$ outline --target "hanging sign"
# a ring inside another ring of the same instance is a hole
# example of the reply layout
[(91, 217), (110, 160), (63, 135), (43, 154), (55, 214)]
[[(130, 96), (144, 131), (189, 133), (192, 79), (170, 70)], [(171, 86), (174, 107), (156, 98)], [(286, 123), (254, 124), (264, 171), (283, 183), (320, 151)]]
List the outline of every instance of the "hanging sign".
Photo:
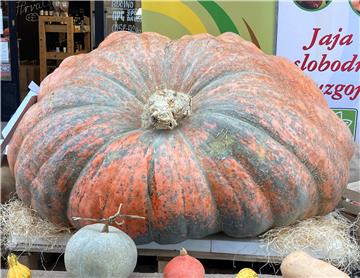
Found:
[(1, 39), (0, 43), (1, 59), (1, 63), (9, 63), (9, 42), (5, 39)]
[(4, 34), (3, 33), (3, 13), (1, 7), (0, 9), (0, 35)]
[(9, 43), (8, 38), (1, 38), (0, 41), (0, 56), (1, 60), (0, 63), (1, 81), (10, 81), (11, 79), (11, 68), (9, 56)]
[(141, 29), (140, 25), (141, 19), (137, 14), (138, 8), (136, 5), (136, 1), (132, 0), (111, 0), (111, 12), (112, 24), (111, 31), (127, 31), (139, 33)]

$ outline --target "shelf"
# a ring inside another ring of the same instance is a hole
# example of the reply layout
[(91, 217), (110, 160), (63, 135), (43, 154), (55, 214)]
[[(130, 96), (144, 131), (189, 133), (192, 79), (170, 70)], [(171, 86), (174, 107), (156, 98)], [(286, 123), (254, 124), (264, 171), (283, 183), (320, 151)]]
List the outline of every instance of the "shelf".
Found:
[(84, 54), (89, 53), (88, 51), (84, 50), (79, 50), (81, 51), (74, 52), (74, 55), (80, 54)]
[[(45, 24), (45, 32), (48, 33), (67, 33), (67, 25), (65, 24)], [(73, 34), (74, 33), (89, 33), (90, 31), (90, 26), (87, 26), (86, 24), (85, 28), (87, 30), (79, 30), (80, 28), (80, 26), (74, 26)]]
[(68, 20), (72, 18), (70, 17), (54, 16), (39, 16), (39, 20), (46, 22), (63, 22)]
[(67, 25), (62, 25), (64, 24), (58, 25), (60, 24), (46, 24), (45, 27), (45, 32), (49, 32), (50, 34), (50, 32), (59, 33), (66, 33), (67, 31)]
[(62, 60), (70, 56), (76, 55), (79, 54), (84, 54), (89, 53), (85, 50), (81, 50), (73, 53), (61, 52), (49, 51), (51, 52), (46, 52), (46, 58), (49, 59), (58, 60)]
[[(83, 53), (87, 53), (91, 51), (91, 46), (90, 33), (91, 35), (90, 21), (88, 17), (84, 17), (84, 25), (74, 25), (74, 17), (39, 16), (39, 47), (40, 69), (40, 80), (44, 79), (48, 73), (48, 67), (47, 60), (63, 60), (70, 56), (79, 54)], [(67, 52), (47, 51), (47, 33), (58, 33), (58, 37), (64, 37), (63, 34), (66, 34), (66, 46)], [(82, 50), (75, 53), (75, 33), (82, 33), (83, 35), (76, 39), (80, 39), (83, 46)]]
[(89, 25), (85, 25), (83, 26), (84, 30), (80, 30), (81, 26), (80, 28), (80, 25), (75, 25), (74, 28), (74, 33), (90, 33), (91, 31), (91, 29)]
[(53, 51), (51, 52), (46, 52), (46, 57), (47, 59), (62, 60), (74, 54), (70, 54), (62, 52), (57, 52)]

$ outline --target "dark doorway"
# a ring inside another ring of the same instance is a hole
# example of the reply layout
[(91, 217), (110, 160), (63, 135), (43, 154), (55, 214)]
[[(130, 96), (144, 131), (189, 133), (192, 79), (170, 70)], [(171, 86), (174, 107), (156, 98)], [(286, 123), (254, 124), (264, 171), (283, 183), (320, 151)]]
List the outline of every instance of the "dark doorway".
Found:
[(17, 36), (15, 20), (16, 12), (16, 3), (13, 1), (1, 1), (2, 24), (1, 33), (1, 121), (8, 121), (17, 108), (20, 102), (19, 95), (19, 71), (18, 48)]

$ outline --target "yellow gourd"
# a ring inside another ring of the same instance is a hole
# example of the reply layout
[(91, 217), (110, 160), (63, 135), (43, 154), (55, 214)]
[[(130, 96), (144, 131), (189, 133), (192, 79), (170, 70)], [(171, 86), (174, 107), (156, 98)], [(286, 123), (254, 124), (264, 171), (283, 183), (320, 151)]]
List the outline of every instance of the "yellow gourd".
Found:
[(258, 276), (256, 272), (249, 268), (243, 268), (243, 269), (239, 271), (239, 272), (236, 276), (236, 278), (258, 278)]
[(9, 269), (7, 274), (7, 278), (30, 278), (32, 277), (30, 269), (26, 266), (18, 262), (17, 256), (11, 253), (7, 258)]

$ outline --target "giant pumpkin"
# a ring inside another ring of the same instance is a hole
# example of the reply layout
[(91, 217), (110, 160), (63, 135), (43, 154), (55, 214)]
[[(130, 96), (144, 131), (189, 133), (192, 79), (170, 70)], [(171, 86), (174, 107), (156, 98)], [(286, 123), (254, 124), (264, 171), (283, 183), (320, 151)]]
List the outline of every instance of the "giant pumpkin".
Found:
[(286, 59), (265, 54), (251, 43), (232, 33), (226, 33), (216, 37), (206, 34), (186, 36), (174, 41), (155, 33), (132, 34), (127, 32), (115, 32), (110, 35), (91, 53), (70, 57), (63, 61), (58, 69), (42, 82), (38, 102), (27, 112), (16, 131), (8, 150), (10, 164), (15, 175), (18, 195), (27, 204), (32, 206), (40, 215), (56, 224), (79, 227), (90, 223), (73, 221), (72, 216), (102, 218), (113, 214), (120, 203), (124, 203), (124, 213), (129, 212), (146, 217), (145, 221), (129, 220), (121, 228), (139, 243), (154, 241), (162, 243), (176, 242), (189, 238), (197, 238), (221, 231), (233, 237), (255, 236), (274, 226), (287, 225), (304, 218), (328, 213), (335, 207), (347, 182), (349, 162), (353, 151), (351, 134), (343, 122), (329, 109), (323, 96), (314, 83)]

